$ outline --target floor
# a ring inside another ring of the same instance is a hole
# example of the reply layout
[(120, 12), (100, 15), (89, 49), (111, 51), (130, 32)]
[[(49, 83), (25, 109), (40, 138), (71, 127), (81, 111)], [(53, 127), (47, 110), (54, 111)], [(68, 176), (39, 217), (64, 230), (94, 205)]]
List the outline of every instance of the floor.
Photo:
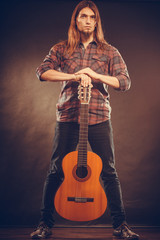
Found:
[[(112, 228), (96, 227), (57, 227), (53, 229), (53, 236), (48, 239), (59, 240), (84, 240), (88, 239), (99, 240), (111, 240), (116, 239), (112, 237)], [(0, 240), (26, 240), (30, 239), (30, 233), (35, 229), (31, 228), (28, 228), (24, 227), (26, 228), (1, 228), (0, 231)], [(140, 235), (140, 239), (143, 240), (160, 240), (160, 228), (154, 228), (148, 227), (150, 228), (144, 227), (133, 227), (132, 229), (137, 233)]]

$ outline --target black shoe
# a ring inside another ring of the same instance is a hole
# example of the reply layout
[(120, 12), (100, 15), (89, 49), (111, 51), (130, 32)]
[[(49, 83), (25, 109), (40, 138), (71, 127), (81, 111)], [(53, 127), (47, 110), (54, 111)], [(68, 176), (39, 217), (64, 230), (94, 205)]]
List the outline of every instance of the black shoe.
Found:
[(123, 224), (118, 227), (119, 228), (114, 229), (113, 236), (114, 236), (120, 239), (135, 240), (139, 240), (139, 235), (133, 232), (127, 224), (123, 223)]
[(42, 224), (38, 226), (36, 230), (35, 228), (35, 231), (30, 234), (30, 237), (33, 239), (43, 239), (47, 238), (52, 235), (51, 227), (50, 229), (46, 224)]

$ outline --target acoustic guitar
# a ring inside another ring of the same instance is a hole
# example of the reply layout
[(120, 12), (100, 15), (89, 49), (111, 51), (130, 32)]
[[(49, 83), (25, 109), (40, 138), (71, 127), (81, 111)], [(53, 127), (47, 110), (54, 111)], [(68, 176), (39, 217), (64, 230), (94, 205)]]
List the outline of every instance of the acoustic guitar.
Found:
[(56, 193), (54, 201), (56, 212), (61, 216), (66, 219), (74, 221), (88, 221), (96, 219), (103, 215), (106, 209), (107, 205), (107, 199), (104, 191), (101, 185), (99, 180), (102, 167), (102, 161), (100, 157), (96, 154), (87, 150), (88, 132), (88, 108), (91, 92), (91, 88), (79, 85), (79, 90), (78, 92), (81, 105), (80, 112), (80, 123), (79, 138), (78, 151), (74, 151), (67, 154), (64, 158), (62, 162), (62, 166), (64, 174), (64, 180)]

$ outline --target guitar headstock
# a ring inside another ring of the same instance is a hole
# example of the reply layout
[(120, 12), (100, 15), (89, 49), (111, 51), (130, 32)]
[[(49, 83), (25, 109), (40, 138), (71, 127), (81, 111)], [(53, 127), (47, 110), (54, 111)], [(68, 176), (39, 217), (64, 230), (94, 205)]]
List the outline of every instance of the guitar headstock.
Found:
[(80, 84), (78, 88), (78, 99), (79, 99), (81, 103), (88, 104), (90, 100), (91, 94), (91, 86), (89, 85), (86, 87), (84, 87)]

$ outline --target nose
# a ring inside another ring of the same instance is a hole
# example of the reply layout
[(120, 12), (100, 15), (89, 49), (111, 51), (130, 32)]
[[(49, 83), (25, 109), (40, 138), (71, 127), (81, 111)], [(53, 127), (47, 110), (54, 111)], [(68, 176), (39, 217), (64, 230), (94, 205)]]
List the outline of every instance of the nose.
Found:
[(86, 19), (86, 23), (90, 24), (91, 23), (91, 19), (89, 15)]

